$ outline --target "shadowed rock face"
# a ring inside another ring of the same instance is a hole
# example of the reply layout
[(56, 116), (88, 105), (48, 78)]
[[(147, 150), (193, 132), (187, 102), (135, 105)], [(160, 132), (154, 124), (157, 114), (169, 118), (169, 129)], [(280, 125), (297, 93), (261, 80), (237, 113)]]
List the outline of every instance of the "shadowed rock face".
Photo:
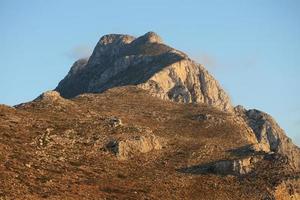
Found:
[(216, 81), (203, 66), (193, 61), (185, 54), (164, 44), (161, 38), (155, 32), (149, 32), (142, 36), (137, 38), (128, 35), (114, 34), (106, 35), (102, 37), (96, 46), (91, 57), (87, 60), (82, 59), (75, 62), (67, 76), (61, 81), (55, 90), (60, 92), (63, 97), (67, 98), (71, 98), (83, 93), (99, 93), (113, 87), (129, 85), (135, 85), (148, 91), (154, 96), (158, 97), (165, 100), (171, 100), (176, 102), (191, 103), (205, 103), (225, 111), (231, 111), (232, 107), (228, 96)]

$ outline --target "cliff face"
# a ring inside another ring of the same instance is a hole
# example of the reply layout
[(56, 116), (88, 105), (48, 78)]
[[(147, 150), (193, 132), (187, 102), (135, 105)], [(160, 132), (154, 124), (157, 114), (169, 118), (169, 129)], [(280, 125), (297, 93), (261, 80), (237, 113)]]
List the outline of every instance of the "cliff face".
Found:
[(112, 34), (103, 36), (96, 46), (91, 57), (87, 60), (80, 60), (75, 62), (67, 76), (61, 81), (55, 90), (59, 91), (63, 97), (70, 98), (82, 93), (99, 93), (113, 87), (129, 85), (136, 85), (148, 91), (154, 96), (159, 97), (165, 100), (171, 100), (176, 102), (191, 103), (205, 103), (225, 111), (231, 111), (232, 107), (228, 96), (216, 81), (203, 66), (191, 60), (187, 55), (164, 44), (159, 36), (153, 32), (149, 32), (142, 36), (137, 38), (128, 35)]
[(222, 88), (220, 87), (218, 83), (207, 71), (203, 66), (194, 62), (187, 58), (171, 64), (152, 76), (145, 83), (139, 84), (140, 87), (149, 91), (152, 95), (157, 96), (165, 100), (169, 99), (176, 102), (191, 103), (204, 103), (220, 109), (224, 111), (231, 111), (232, 109), (229, 98)]
[(289, 164), (293, 168), (298, 171), (300, 170), (300, 149), (295, 145), (293, 143), (291, 139), (287, 137), (286, 133), (284, 131), (276, 122), (271, 116), (264, 112), (254, 109), (247, 110), (240, 106), (236, 106), (235, 109), (235, 113), (243, 118), (248, 124), (250, 128), (254, 131), (257, 141), (260, 146), (260, 148), (267, 152), (275, 152), (287, 156)]

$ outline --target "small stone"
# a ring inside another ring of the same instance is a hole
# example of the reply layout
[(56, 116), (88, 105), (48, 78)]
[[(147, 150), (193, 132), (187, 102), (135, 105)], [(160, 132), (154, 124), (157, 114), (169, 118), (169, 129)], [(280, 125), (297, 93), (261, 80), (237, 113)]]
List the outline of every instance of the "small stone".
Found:
[(25, 164), (26, 167), (31, 168), (31, 164), (27, 164), (29, 163)]
[(206, 120), (213, 119), (213, 116), (209, 114), (199, 114), (197, 115), (192, 117), (192, 119), (200, 121)]
[(108, 122), (110, 126), (115, 128), (123, 125), (122, 121), (120, 121), (122, 120), (116, 117), (111, 117), (113, 118), (108, 119)]

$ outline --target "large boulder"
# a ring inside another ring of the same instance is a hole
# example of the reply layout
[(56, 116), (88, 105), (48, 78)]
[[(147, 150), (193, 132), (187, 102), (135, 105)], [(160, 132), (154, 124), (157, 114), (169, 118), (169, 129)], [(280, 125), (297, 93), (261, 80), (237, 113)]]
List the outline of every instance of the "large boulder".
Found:
[(149, 152), (153, 150), (160, 150), (162, 147), (160, 139), (154, 135), (150, 134), (148, 135), (131, 137), (126, 139), (117, 140), (113, 140), (111, 141), (107, 144), (107, 148), (113, 152), (119, 159), (124, 160), (137, 155), (140, 153), (145, 153)]
[(254, 168), (256, 163), (262, 160), (264, 156), (260, 155), (255, 155), (257, 156), (248, 156), (243, 158), (232, 160), (228, 160), (218, 161), (213, 165), (213, 169), (216, 173), (221, 174), (228, 174), (243, 175), (251, 172)]

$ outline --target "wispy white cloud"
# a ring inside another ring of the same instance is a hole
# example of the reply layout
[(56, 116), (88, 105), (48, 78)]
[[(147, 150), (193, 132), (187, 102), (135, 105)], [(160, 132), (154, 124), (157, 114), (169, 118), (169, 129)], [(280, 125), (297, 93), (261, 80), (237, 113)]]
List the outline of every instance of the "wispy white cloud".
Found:
[(203, 64), (208, 67), (210, 68), (214, 68), (218, 66), (219, 64), (217, 59), (213, 56), (206, 53), (205, 53), (201, 55), (200, 55), (197, 60), (202, 64)]
[(241, 66), (249, 68), (256, 66), (258, 64), (258, 60), (259, 60), (258, 56), (250, 55), (249, 56), (243, 59), (240, 63)]
[(91, 55), (93, 50), (91, 46), (86, 45), (82, 44), (78, 44), (80, 45), (77, 45), (70, 49), (68, 53), (67, 51), (67, 56), (73, 59), (87, 58), (88, 57)]
[(190, 54), (193, 59), (202, 64), (206, 66), (205, 67), (212, 69), (218, 69), (223, 68), (221, 69), (227, 68), (225, 69), (231, 68), (236, 69), (234, 68), (239, 68), (248, 69), (257, 66), (257, 65), (259, 61), (259, 56), (255, 55), (250, 55), (246, 57), (242, 58), (226, 59), (226, 60), (219, 58), (216, 56), (212, 54), (206, 53), (205, 52), (197, 55), (193, 54)]

